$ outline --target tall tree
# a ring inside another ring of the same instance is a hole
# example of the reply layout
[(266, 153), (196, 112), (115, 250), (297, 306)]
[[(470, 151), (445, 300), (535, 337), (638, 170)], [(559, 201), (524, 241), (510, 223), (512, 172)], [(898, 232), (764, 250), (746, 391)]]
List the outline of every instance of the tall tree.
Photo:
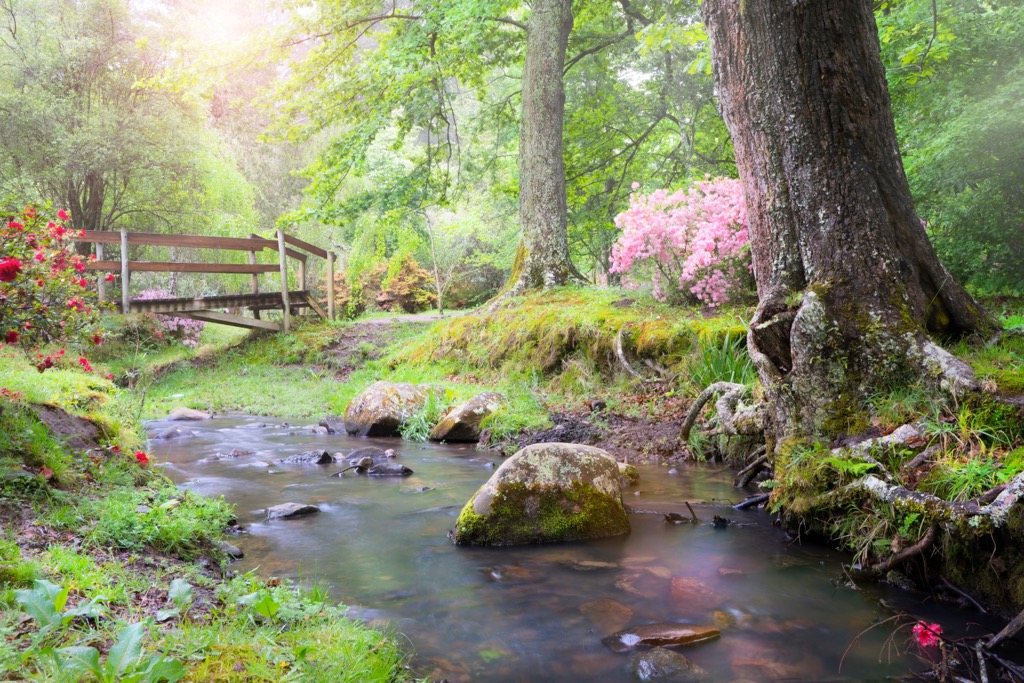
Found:
[(520, 180), (520, 218), (523, 234), (521, 253), (510, 291), (515, 293), (532, 288), (547, 288), (567, 283), (575, 272), (569, 255), (567, 229), (567, 206), (565, 166), (562, 149), (565, 97), (563, 78), (566, 51), (573, 21), (571, 0), (535, 0), (527, 24), (526, 48), (522, 84), (519, 158)]
[(842, 433), (855, 426), (866, 395), (903, 380), (937, 376), (959, 390), (974, 384), (969, 369), (931, 341), (931, 337), (954, 338), (985, 331), (997, 325), (940, 264), (915, 210), (899, 153), (871, 1), (865, 0), (793, 3), (783, 0), (706, 0), (703, 8), (722, 111), (734, 141), (738, 169), (745, 186), (754, 268), (760, 302), (749, 328), (748, 351), (756, 364), (769, 407), (769, 438)]

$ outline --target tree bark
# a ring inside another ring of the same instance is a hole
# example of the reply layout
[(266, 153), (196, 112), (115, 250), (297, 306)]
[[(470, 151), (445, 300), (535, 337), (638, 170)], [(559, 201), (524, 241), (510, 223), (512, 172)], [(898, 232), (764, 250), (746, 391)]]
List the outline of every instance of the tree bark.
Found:
[(853, 427), (867, 394), (917, 377), (940, 376), (955, 389), (972, 385), (969, 369), (930, 341), (930, 336), (954, 338), (989, 330), (997, 325), (940, 264), (916, 213), (900, 157), (871, 1), (793, 2), (786, 0), (706, 0), (702, 8), (710, 39), (715, 80), (723, 115), (734, 141), (738, 169), (745, 188), (753, 262), (760, 302), (748, 332), (748, 349), (758, 369), (768, 405), (768, 434), (774, 439), (839, 434)]
[(521, 252), (510, 280), (510, 293), (515, 294), (534, 288), (548, 288), (564, 284), (575, 276), (568, 249), (566, 180), (562, 145), (565, 98), (563, 80), (563, 71), (568, 40), (573, 24), (571, 0), (535, 0), (527, 24), (527, 41), (523, 76), (519, 160), (519, 200), (522, 235)]

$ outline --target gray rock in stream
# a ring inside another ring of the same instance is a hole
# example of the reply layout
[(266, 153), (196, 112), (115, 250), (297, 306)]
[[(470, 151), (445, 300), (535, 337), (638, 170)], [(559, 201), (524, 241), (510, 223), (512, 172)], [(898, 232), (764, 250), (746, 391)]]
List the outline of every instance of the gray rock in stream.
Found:
[(354, 466), (361, 462), (364, 458), (370, 458), (373, 464), (387, 462), (389, 458), (386, 450), (375, 447), (365, 447), (357, 449), (345, 456), (344, 459), (350, 466)]
[(191, 430), (183, 430), (175, 426), (164, 430), (151, 437), (154, 440), (168, 440), (186, 438), (196, 436)]
[(172, 410), (166, 419), (172, 421), (202, 421), (211, 419), (211, 414), (203, 411), (183, 407)]
[(307, 504), (299, 504), (289, 502), (267, 508), (266, 511), (268, 519), (287, 519), (310, 515), (319, 512), (319, 508), (315, 506)]
[(398, 463), (386, 462), (374, 464), (366, 471), (367, 475), (372, 477), (407, 476), (414, 474), (413, 470), (406, 466)]
[(277, 463), (288, 464), (302, 464), (319, 465), (330, 464), (335, 461), (329, 452), (325, 450), (312, 450), (284, 458), (277, 459)]
[(655, 647), (650, 650), (634, 653), (629, 659), (627, 667), (634, 679), (641, 681), (655, 681), (669, 683), (702, 683), (710, 679), (707, 672), (682, 654), (660, 647)]

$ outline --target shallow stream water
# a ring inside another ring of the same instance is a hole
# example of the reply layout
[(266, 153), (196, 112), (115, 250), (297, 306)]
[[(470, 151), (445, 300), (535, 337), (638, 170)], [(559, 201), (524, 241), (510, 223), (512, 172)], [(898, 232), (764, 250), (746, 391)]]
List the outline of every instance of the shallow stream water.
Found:
[[(574, 544), (495, 549), (454, 547), (446, 537), (463, 505), (501, 462), (500, 456), (463, 447), (313, 434), (309, 424), (282, 425), (280, 420), (235, 416), (198, 423), (172, 423), (195, 433), (192, 438), (152, 441), (152, 451), (178, 485), (232, 502), (247, 533), (234, 540), (246, 553), (235, 569), (329, 585), (333, 597), (351, 606), (350, 616), (389, 626), (409, 639), (413, 667), (436, 680), (504, 682), (570, 681), (623, 682), (635, 680), (626, 668), (629, 656), (610, 652), (600, 639), (627, 626), (665, 622), (721, 626), (722, 638), (680, 650), (709, 672), (711, 681), (867, 681), (898, 677), (920, 667), (907, 627), (894, 633), (891, 622), (871, 627), (900, 608), (953, 629), (966, 629), (974, 615), (957, 613), (947, 606), (918, 603), (921, 597), (878, 586), (858, 591), (841, 585), (841, 564), (850, 558), (822, 547), (791, 542), (762, 511), (734, 511), (728, 506), (743, 496), (731, 487), (732, 470), (706, 464), (675, 468), (640, 464), (641, 484), (624, 494), (633, 531), (624, 538)], [(315, 448), (344, 453), (370, 445), (397, 449), (398, 461), (416, 472), (406, 478), (371, 478), (350, 473), (331, 478), (343, 465), (284, 465), (275, 460)], [(316, 504), (321, 512), (305, 518), (267, 521), (264, 508), (286, 502)], [(663, 511), (687, 512), (685, 500), (692, 504), (701, 524), (665, 524)], [(200, 462), (233, 449), (252, 450), (251, 456)], [(721, 530), (709, 524), (716, 513), (733, 522)], [(173, 424), (151, 422), (151, 433)]]

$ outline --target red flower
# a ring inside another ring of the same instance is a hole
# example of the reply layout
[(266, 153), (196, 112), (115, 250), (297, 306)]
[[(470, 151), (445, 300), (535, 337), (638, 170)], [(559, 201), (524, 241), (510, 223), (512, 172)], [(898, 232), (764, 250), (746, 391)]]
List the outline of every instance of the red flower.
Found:
[(16, 230), (20, 230), (24, 228), (23, 224), (15, 221), (11, 221), (7, 224), (9, 229)]
[(30, 220), (36, 217), (36, 209), (31, 206), (26, 206), (23, 211), (23, 214), (26, 219)]
[(86, 372), (92, 372), (93, 368), (87, 359), (83, 357), (78, 358), (78, 362)]
[(19, 336), (18, 332), (14, 330), (9, 330), (5, 336), (5, 342), (9, 344), (14, 344), (18, 342)]
[(12, 282), (22, 269), (22, 264), (18, 259), (11, 257), (3, 257), (0, 261), (0, 282)]
[(141, 451), (135, 451), (134, 456), (137, 461), (141, 466), (146, 466), (149, 462), (149, 457), (145, 452)]
[(114, 376), (113, 373), (107, 373), (105, 377), (107, 378), (105, 379), (112, 381), (114, 380)]
[(69, 220), (69, 216), (66, 210), (62, 209), (57, 212), (57, 216), (60, 220), (65, 221)]
[(50, 224), (51, 234), (56, 238), (60, 238), (67, 233), (67, 229), (62, 226), (55, 224), (51, 222)]
[(99, 345), (103, 340), (103, 338), (102, 334), (97, 334), (92, 335), (92, 341), (94, 345)]
[(919, 621), (912, 629), (913, 636), (920, 647), (925, 648), (935, 646), (939, 644), (942, 631), (940, 624), (936, 623), (929, 624), (923, 621)]
[(74, 267), (77, 272), (84, 272), (86, 269), (85, 265), (81, 261), (81, 260), (76, 258), (73, 262), (74, 263)]
[(36, 252), (33, 257), (35, 261), (42, 262), (45, 260), (45, 256), (43, 252), (40, 250), (41, 251), (36, 251)]
[(45, 286), (45, 281), (42, 279), (38, 279), (36, 282), (36, 283), (38, 287), (42, 287)]
[(106, 282), (113, 282), (115, 279), (115, 275), (112, 273), (108, 273), (104, 278)]

